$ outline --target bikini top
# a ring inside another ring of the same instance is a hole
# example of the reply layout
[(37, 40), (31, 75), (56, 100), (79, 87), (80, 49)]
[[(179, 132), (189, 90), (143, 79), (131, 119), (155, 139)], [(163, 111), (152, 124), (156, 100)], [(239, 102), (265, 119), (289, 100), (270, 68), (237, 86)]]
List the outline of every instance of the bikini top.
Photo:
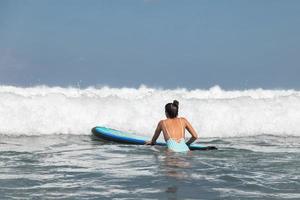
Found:
[(182, 123), (181, 118), (179, 118), (180, 123), (182, 132), (181, 131), (181, 135), (180, 139), (172, 138), (169, 133), (169, 131), (166, 125), (165, 121), (163, 121), (164, 125), (166, 128), (166, 132), (168, 136), (168, 140), (171, 139), (176, 141), (180, 141), (180, 140), (184, 139), (184, 129)]

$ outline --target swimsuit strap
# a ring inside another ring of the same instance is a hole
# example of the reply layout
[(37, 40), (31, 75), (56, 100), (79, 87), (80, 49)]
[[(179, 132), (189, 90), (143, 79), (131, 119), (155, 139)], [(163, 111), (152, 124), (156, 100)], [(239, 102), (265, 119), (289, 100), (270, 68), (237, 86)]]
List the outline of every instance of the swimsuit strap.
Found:
[(166, 132), (169, 138), (170, 140), (171, 138), (169, 134), (168, 129), (164, 120), (163, 122), (166, 129)]
[(184, 128), (183, 127), (181, 118), (179, 118), (182, 130), (182, 137), (180, 138), (184, 138)]

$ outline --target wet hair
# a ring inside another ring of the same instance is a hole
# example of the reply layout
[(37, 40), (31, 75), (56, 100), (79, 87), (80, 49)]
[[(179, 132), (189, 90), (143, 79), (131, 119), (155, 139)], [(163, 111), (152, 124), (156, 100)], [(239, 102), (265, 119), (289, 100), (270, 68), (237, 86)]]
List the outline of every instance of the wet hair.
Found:
[(173, 118), (177, 117), (178, 116), (179, 102), (176, 100), (174, 100), (173, 103), (169, 103), (165, 105), (165, 112), (167, 113), (168, 117)]

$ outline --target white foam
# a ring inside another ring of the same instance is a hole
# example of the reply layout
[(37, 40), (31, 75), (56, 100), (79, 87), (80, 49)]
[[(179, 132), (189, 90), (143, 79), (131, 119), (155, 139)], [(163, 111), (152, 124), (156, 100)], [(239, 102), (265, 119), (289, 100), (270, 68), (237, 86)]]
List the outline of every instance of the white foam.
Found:
[(30, 135), (53, 134), (90, 134), (90, 129), (97, 125), (105, 126), (127, 131), (131, 131), (146, 135), (152, 135), (158, 121), (164, 118), (164, 105), (174, 99), (180, 100), (180, 115), (187, 118), (202, 137), (220, 137), (243, 136), (264, 134), (300, 136), (300, 91), (290, 90), (268, 90), (258, 89), (239, 91), (226, 91), (217, 86), (207, 90), (196, 90), (178, 89), (170, 90), (149, 88), (145, 86), (137, 88), (115, 88), (105, 87), (97, 88), (91, 87), (84, 89), (41, 86), (26, 88), (7, 86), (0, 86), (0, 133), (11, 135)]

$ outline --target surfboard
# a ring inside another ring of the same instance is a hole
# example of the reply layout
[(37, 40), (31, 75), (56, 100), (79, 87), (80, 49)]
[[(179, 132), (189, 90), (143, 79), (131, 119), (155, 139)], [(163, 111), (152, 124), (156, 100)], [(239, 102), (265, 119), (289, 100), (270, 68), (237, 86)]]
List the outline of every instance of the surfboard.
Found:
[[(146, 141), (148, 141), (152, 139), (145, 136), (142, 136), (135, 134), (109, 128), (97, 126), (98, 127), (95, 127), (91, 130), (94, 136), (101, 139), (108, 141), (110, 141), (120, 143), (130, 144), (139, 145), (144, 145)], [(189, 145), (190, 150), (215, 150), (218, 149), (214, 146), (208, 146), (196, 143), (192, 143), (194, 144)], [(165, 146), (166, 146), (166, 142), (162, 140), (157, 140), (156, 145)]]

